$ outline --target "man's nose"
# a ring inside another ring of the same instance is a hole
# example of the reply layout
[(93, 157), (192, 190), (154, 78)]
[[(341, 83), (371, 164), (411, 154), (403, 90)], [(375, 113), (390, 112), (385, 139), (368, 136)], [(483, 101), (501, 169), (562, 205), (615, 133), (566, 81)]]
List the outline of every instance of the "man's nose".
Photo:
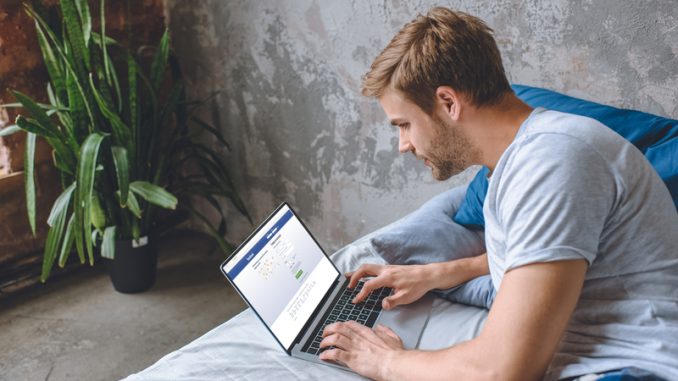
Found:
[(405, 132), (403, 128), (399, 129), (399, 152), (402, 153), (406, 153), (413, 150), (413, 147), (407, 135), (406, 130)]

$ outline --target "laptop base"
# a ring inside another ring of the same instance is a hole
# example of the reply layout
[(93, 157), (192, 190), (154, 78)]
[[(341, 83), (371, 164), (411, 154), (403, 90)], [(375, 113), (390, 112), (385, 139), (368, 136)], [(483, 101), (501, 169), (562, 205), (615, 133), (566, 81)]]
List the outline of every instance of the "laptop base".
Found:
[[(405, 349), (417, 349), (424, 330), (429, 320), (433, 301), (435, 296), (427, 294), (419, 300), (409, 305), (402, 305), (388, 311), (383, 310), (374, 325), (380, 324), (390, 328), (401, 338)], [(320, 360), (319, 356), (306, 353), (301, 351), (302, 345), (301, 343), (294, 345), (290, 353), (292, 357), (339, 368), (350, 371), (350, 370), (342, 364)]]

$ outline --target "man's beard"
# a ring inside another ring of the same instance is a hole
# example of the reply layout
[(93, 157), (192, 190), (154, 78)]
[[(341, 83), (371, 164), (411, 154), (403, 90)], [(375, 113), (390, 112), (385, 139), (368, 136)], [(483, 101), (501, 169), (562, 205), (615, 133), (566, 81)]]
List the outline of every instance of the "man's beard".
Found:
[(446, 180), (455, 175), (460, 173), (473, 164), (474, 155), (476, 158), (478, 153), (477, 148), (472, 145), (468, 136), (457, 127), (452, 125), (447, 124), (434, 115), (433, 120), (436, 132), (426, 156), (432, 167), (432, 175), (434, 179), (441, 181)]

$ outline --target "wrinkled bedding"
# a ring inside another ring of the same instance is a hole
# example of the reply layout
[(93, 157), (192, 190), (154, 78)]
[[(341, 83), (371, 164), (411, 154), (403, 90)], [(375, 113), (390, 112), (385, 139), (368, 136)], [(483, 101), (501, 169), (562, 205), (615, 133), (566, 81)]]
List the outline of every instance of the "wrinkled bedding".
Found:
[[(206, 380), (254, 380), (271, 379), (286, 380), (290, 379), (311, 380), (325, 379), (360, 380), (365, 378), (343, 370), (290, 357), (284, 352), (251, 310), (248, 309), (185, 346), (168, 354), (146, 369), (125, 379), (127, 381)], [(435, 349), (444, 347), (473, 338), (479, 332), (486, 318), (487, 310), (475, 307), (452, 303), (440, 298), (435, 298), (430, 319), (420, 341), (419, 349)], [(383, 259), (377, 255), (369, 241), (369, 235), (345, 247), (331, 256), (340, 271), (348, 271), (354, 269), (361, 263), (384, 263)]]

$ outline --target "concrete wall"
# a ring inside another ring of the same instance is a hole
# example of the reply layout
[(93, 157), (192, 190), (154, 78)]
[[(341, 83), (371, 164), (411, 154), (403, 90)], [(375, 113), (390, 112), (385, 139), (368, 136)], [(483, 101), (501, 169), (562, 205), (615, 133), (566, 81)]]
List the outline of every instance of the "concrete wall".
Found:
[[(278, 203), (286, 199), (295, 206), (327, 249), (335, 249), (415, 208), (432, 195), (470, 180), (472, 170), (441, 184), (431, 180), (429, 171), (410, 156), (397, 154), (397, 137), (375, 100), (364, 99), (359, 93), (360, 79), (372, 61), (404, 23), (435, 5), (444, 5), (480, 16), (494, 29), (511, 82), (542, 86), (595, 101), (674, 117), (678, 116), (678, 1), (573, 0), (526, 1), (518, 0), (401, 1), (311, 0), (230, 1), (214, 0), (190, 1), (166, 0), (174, 44), (187, 76), (190, 93), (202, 97), (216, 90), (222, 91), (216, 99), (223, 131), (234, 147), (231, 153), (224, 151), (241, 192), (255, 219), (260, 219)], [(250, 228), (234, 216), (228, 237), (239, 241)]]

